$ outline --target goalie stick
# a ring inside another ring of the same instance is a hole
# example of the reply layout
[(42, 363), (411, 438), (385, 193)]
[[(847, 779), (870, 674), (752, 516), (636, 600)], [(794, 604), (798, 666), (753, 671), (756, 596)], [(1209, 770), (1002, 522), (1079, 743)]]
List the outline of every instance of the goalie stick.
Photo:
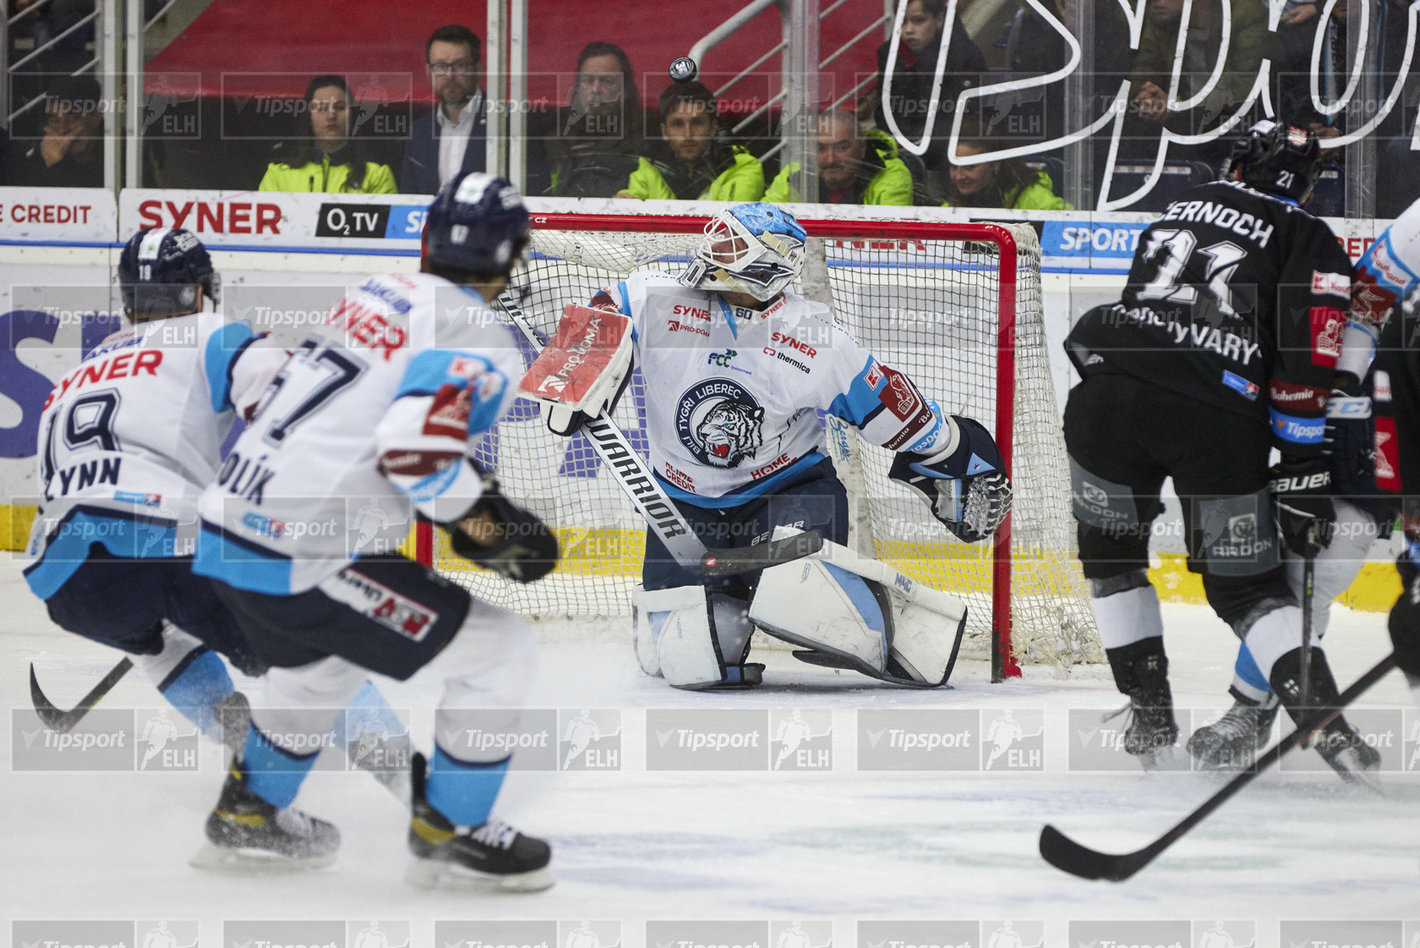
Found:
[(33, 663), (30, 666), (30, 691), (35, 712), (46, 727), (58, 733), (66, 733), (73, 729), (133, 666), (132, 660), (124, 656), (71, 710), (62, 711), (50, 701), (40, 688)]
[[(822, 545), (822, 537), (817, 530), (743, 548), (707, 549), (678, 509), (656, 482), (651, 468), (634, 449), (626, 436), (606, 414), (587, 419), (581, 430), (638, 512), (678, 564), (704, 575), (717, 576), (762, 569), (816, 552)], [(536, 354), (545, 347), (531, 322), (516, 301), (505, 292), (497, 300)]]
[(1299, 727), (1259, 758), (1252, 767), (1236, 775), (1182, 820), (1149, 845), (1132, 852), (1120, 854), (1104, 853), (1079, 844), (1048, 824), (1043, 827), (1039, 839), (1039, 851), (1045, 860), (1060, 870), (1086, 879), (1122, 881), (1132, 877), (1280, 758), (1305, 741), (1340, 715), (1341, 711), (1395, 667), (1395, 655), (1390, 654), (1339, 695), (1334, 707), (1304, 727)]

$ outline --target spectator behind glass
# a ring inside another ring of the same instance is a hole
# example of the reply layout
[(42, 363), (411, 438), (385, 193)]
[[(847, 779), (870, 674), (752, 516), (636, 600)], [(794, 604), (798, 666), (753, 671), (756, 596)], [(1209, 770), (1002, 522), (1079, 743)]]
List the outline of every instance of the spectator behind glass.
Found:
[(104, 183), (103, 151), (104, 119), (101, 107), (101, 90), (98, 81), (91, 76), (61, 76), (52, 82), (45, 96), (45, 122), (41, 139), (27, 148), (22, 143), (16, 146), (17, 159), (7, 177), (12, 185), (38, 187), (102, 187)]
[[(941, 206), (956, 207), (979, 207), (1030, 210), (1059, 210), (1070, 209), (1065, 201), (1054, 194), (1049, 176), (1045, 172), (1031, 169), (1017, 157), (971, 164), (950, 163), (946, 172), (939, 172), (939, 181), (946, 197)], [(957, 145), (957, 153), (964, 157), (973, 157), (1005, 149), (1007, 143), (989, 136), (979, 125), (974, 125), (970, 135), (963, 134)]]
[(730, 144), (719, 125), (715, 99), (709, 89), (699, 82), (673, 83), (660, 95), (661, 140), (648, 143), (648, 156), (642, 156), (625, 189), (617, 197), (668, 199), (703, 199), (739, 202), (758, 201), (766, 191), (762, 164), (742, 146)]
[(633, 69), (625, 51), (613, 44), (599, 41), (588, 44), (580, 53), (568, 111), (560, 123), (559, 134), (550, 144), (552, 162), (549, 191), (553, 195), (576, 197), (611, 197), (628, 187), (632, 173), (638, 168), (639, 156), (645, 152), (644, 131), (645, 122), (636, 88)]
[(402, 193), (433, 194), (446, 182), (460, 173), (486, 170), (486, 115), (485, 98), (477, 79), (481, 58), (481, 41), (471, 30), (461, 25), (447, 25), (435, 30), (426, 43), (426, 62), (428, 75), (436, 100), (435, 108), (427, 115), (415, 121), (404, 153), (399, 182)]
[[(1346, 51), (1348, 47), (1346, 32), (1348, 8), (1345, 2), (1336, 3), (1329, 18), (1318, 17), (1318, 4), (1289, 0), (1282, 12), (1276, 35), (1276, 60), (1273, 64), (1274, 92), (1278, 118), (1290, 125), (1308, 128), (1320, 139), (1339, 137), (1341, 130), (1335, 124), (1343, 121), (1344, 110), (1327, 117), (1315, 108), (1311, 99), (1312, 52), (1318, 30), (1322, 31), (1320, 55), (1317, 62), (1320, 100), (1328, 104), (1337, 101), (1347, 82)], [(1343, 150), (1337, 149), (1323, 155), (1328, 160), (1341, 160)]]
[[(1185, 0), (1151, 0), (1147, 3), (1139, 46), (1131, 76), (1130, 106), (1120, 150), (1142, 158), (1154, 156), (1161, 126), (1182, 134), (1197, 134), (1217, 127), (1246, 101), (1264, 60), (1274, 58), (1273, 36), (1267, 29), (1267, 5), (1256, 0), (1202, 0), (1193, 4), (1183, 47), (1183, 58), (1177, 97), (1184, 101), (1208, 81), (1222, 48), (1225, 2), (1230, 16), (1230, 34), (1224, 67), (1214, 88), (1201, 103), (1180, 114), (1167, 108), (1167, 93), (1177, 48)], [(1226, 135), (1213, 142), (1185, 149), (1173, 145), (1169, 154), (1217, 164), (1231, 147)]]
[[(936, 65), (945, 25), (946, 0), (909, 0), (902, 24), (898, 54), (889, 94), (891, 112), (901, 135), (915, 142), (922, 139), (931, 102)], [(978, 85), (987, 70), (986, 58), (962, 25), (958, 15), (953, 20), (941, 82), (933, 138), (941, 138), (947, 134), (957, 97), (964, 89)], [(878, 48), (878, 75), (868, 99), (877, 127), (890, 134), (881, 94), (890, 48), (889, 40)]]
[[(856, 117), (845, 110), (833, 110), (820, 114), (818, 129), (818, 151), (819, 175), (817, 203), (908, 206), (914, 203), (913, 175), (899, 156), (896, 144), (887, 133), (876, 130), (860, 133)], [(792, 177), (799, 169), (798, 162), (791, 162), (776, 176), (766, 191), (765, 200), (772, 203), (803, 201), (791, 184)]]
[(280, 144), (259, 185), (259, 191), (274, 191), (337, 193), (395, 193), (397, 189), (391, 169), (386, 165), (366, 160), (360, 142), (354, 133), (356, 102), (344, 78), (334, 75), (322, 75), (312, 80), (305, 93), (303, 114), (298, 117), (304, 135)]

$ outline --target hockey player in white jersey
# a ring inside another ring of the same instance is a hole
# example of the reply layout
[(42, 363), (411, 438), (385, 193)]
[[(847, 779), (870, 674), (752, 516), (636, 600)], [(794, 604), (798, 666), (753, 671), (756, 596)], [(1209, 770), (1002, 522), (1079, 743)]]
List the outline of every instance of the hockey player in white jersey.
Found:
[[(763, 665), (746, 662), (753, 626), (803, 647), (796, 655), (810, 663), (852, 669), (881, 680), (917, 686), (941, 685), (950, 669), (965, 613), (943, 617), (897, 595), (874, 575), (881, 565), (847, 551), (847, 495), (828, 458), (819, 409), (857, 426), (866, 439), (899, 452), (889, 474), (924, 494), (937, 518), (964, 541), (989, 537), (1009, 509), (1011, 490), (1000, 452), (986, 429), (971, 419), (946, 414), (905, 375), (880, 362), (834, 324), (829, 308), (788, 290), (801, 271), (807, 232), (790, 214), (768, 203), (735, 205), (712, 219), (688, 269), (681, 274), (644, 270), (600, 291), (591, 306), (620, 313), (630, 321), (636, 359), (646, 380), (649, 459), (661, 485), (708, 547), (744, 547), (769, 538), (776, 528), (819, 529), (829, 553), (755, 573), (711, 580), (674, 562), (660, 539), (648, 532), (642, 589), (635, 597), (636, 649), (643, 670), (684, 689), (739, 687), (760, 683)], [(577, 430), (586, 415), (610, 408), (621, 385), (602, 385), (610, 398), (577, 412), (554, 406), (548, 413), (549, 428), (562, 435)], [(630, 371), (630, 354), (604, 370), (620, 383)]]
[[(221, 281), (202, 242), (185, 229), (155, 229), (136, 232), (119, 255), (118, 278), (128, 327), (107, 338), (57, 383), (41, 418), (40, 464), (45, 494), (32, 533), (26, 579), (58, 626), (125, 651), (168, 701), (209, 737), (232, 739), (246, 729), (246, 698), (237, 692), (219, 651), (248, 675), (260, 674), (264, 666), (252, 656), (236, 623), (211, 590), (210, 580), (190, 573), (197, 533), (196, 498), (218, 472), (221, 449), (239, 415), (246, 417), (289, 353), (243, 321), (226, 320), (217, 310)], [(352, 705), (386, 722), (398, 722), (380, 693), (369, 685)], [(381, 770), (375, 775), (398, 795), (407, 795), (407, 778)], [(382, 743), (382, 750), (396, 754), (400, 748)]]
[(509, 890), (550, 886), (550, 847), (491, 816), (509, 761), (507, 736), (531, 677), (534, 650), (529, 632), (515, 613), (481, 602), (420, 564), (393, 554), (358, 555), (352, 547), (370, 524), (362, 512), (372, 502), (390, 513), (390, 524), (409, 523), (416, 511), (449, 531), (455, 552), (519, 582), (532, 582), (549, 572), (558, 557), (555, 537), (540, 520), (502, 495), (499, 483), (473, 463), (470, 443), (492, 427), (512, 400), (524, 364), (508, 328), (486, 305), (505, 287), (529, 240), (529, 220), (519, 192), (505, 180), (471, 172), (449, 181), (428, 209), (420, 274), (373, 276), (347, 294), (273, 382), (199, 507), (203, 526), (195, 569), (218, 580), (218, 594), (236, 614), (256, 652), (271, 666), (262, 700), (254, 702), (251, 729), (205, 828), (211, 845), (200, 864), (228, 866), (254, 850), (282, 865), (326, 864), (340, 841), (337, 828), (291, 807), (315, 756), (312, 747), (370, 670), (402, 681), (427, 664), (443, 676), (444, 690), (436, 712), (433, 758), (415, 755), (409, 845), (416, 858), (409, 877), (414, 883), (471, 882)]
[(217, 707), (233, 700), (233, 683), (215, 648), (249, 674), (261, 673), (235, 624), (212, 592), (209, 580), (191, 575), (190, 564), (195, 549), (197, 496), (217, 472), (221, 446), (237, 416), (251, 410), (258, 395), (286, 358), (286, 352), (258, 336), (247, 323), (227, 320), (216, 310), (221, 282), (202, 243), (185, 229), (141, 230), (127, 242), (120, 256), (118, 274), (127, 326), (107, 338), (59, 380), (46, 402), (40, 423), (40, 482), (44, 492), (28, 546), (27, 582), (61, 628), (124, 650), (172, 704), (209, 736), (218, 737)]

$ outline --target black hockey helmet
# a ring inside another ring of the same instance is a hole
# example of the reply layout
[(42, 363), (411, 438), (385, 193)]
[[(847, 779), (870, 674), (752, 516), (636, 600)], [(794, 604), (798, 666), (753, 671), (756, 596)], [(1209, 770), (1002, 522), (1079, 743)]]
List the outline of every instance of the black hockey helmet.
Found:
[(1256, 189), (1288, 198), (1303, 203), (1309, 198), (1321, 172), (1321, 156), (1319, 143), (1315, 135), (1307, 129), (1285, 125), (1269, 120), (1262, 120), (1255, 124), (1233, 144), (1227, 167), (1228, 176), (1241, 167), (1243, 182)]
[(428, 209), (423, 233), (422, 256), (426, 264), (486, 276), (507, 276), (523, 253), (530, 239), (529, 215), (517, 188), (508, 180), (479, 172), (468, 172), (455, 177), (445, 184)]
[(192, 232), (179, 228), (141, 229), (129, 239), (122, 250), (118, 265), (118, 276), (123, 304), (130, 315), (139, 318), (183, 315), (197, 311), (200, 305), (198, 290), (202, 289), (215, 305), (220, 299), (220, 278), (205, 247)]

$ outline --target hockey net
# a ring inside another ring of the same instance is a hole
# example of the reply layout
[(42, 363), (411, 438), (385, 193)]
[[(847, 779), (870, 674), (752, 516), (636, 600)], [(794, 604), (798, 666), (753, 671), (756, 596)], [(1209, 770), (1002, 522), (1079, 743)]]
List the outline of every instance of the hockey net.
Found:
[[(1075, 549), (1068, 471), (1045, 343), (1037, 237), (1027, 225), (802, 220), (811, 238), (799, 293), (831, 304), (837, 321), (881, 361), (908, 374), (945, 411), (973, 416), (994, 432), (1010, 464), (1015, 493), (1012, 513), (992, 544), (961, 544), (932, 517), (921, 497), (887, 477), (891, 453), (861, 440), (851, 427), (828, 423), (828, 449), (848, 487), (854, 521), (852, 544), (920, 581), (962, 597), (971, 607), (962, 656), (992, 659), (997, 674), (1015, 674), (1018, 662), (1059, 665), (1102, 660)], [(492, 436), (477, 445), (480, 463), (495, 468), (509, 493), (556, 527), (564, 556), (555, 573), (529, 587), (511, 583), (453, 556), (442, 533), (435, 530), (431, 554), (437, 568), (481, 597), (529, 616), (630, 616), (630, 593), (640, 574), (645, 530), (637, 514), (582, 434), (566, 440), (548, 433), (532, 403), (520, 399)], [(568, 302), (582, 302), (641, 267), (678, 271), (688, 263), (706, 220), (699, 217), (536, 214), (523, 309), (546, 339)], [(613, 417), (644, 457), (646, 398), (672, 397), (674, 393), (648, 392), (638, 371)]]

